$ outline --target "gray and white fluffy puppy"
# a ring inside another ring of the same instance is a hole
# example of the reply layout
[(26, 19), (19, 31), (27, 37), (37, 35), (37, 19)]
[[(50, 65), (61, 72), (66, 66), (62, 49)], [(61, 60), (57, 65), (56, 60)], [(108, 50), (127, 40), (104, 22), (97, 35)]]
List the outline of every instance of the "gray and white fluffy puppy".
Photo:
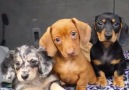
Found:
[(11, 87), (9, 88), (13, 87), (12, 84), (12, 83), (15, 78), (15, 71), (13, 67), (13, 58), (11, 54), (10, 54), (8, 55), (7, 55), (1, 64), (1, 71), (3, 78), (2, 76), (2, 81), (1, 86), (7, 87)]
[[(9, 57), (9, 59), (12, 58), (13, 69), (15, 72), (16, 77), (15, 82), (15, 90), (66, 90), (60, 86), (58, 82), (59, 80), (55, 75), (51, 73), (53, 66), (53, 61), (51, 57), (48, 57), (46, 53), (43, 48), (39, 47), (38, 49), (32, 46), (24, 45), (20, 46), (22, 47), (17, 47), (11, 54), (12, 57)], [(3, 67), (2, 67), (3, 69), (5, 68)]]

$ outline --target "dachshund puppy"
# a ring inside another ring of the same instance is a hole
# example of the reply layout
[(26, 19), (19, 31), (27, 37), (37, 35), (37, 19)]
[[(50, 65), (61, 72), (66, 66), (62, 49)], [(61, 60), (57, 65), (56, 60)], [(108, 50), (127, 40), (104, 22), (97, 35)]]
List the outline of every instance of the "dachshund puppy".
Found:
[(92, 66), (85, 56), (81, 48), (80, 47), (80, 43), (82, 46), (87, 44), (89, 42), (91, 34), (91, 29), (89, 25), (76, 19), (77, 18), (73, 18), (71, 19), (62, 19), (54, 23), (52, 26), (48, 27), (47, 31), (44, 33), (39, 42), (40, 45), (45, 48), (49, 56), (53, 57), (55, 61), (53, 68), (54, 72), (58, 75), (62, 82), (63, 82), (70, 85), (76, 85), (76, 90), (86, 90), (86, 87), (88, 83), (92, 84), (96, 82), (96, 77), (94, 72)]
[(107, 82), (106, 77), (113, 76), (114, 76), (113, 84), (119, 87), (124, 87), (124, 84), (123, 77), (125, 66), (126, 68), (125, 60), (122, 49), (121, 45), (118, 43), (117, 38), (118, 38), (120, 33), (123, 26), (122, 20), (121, 17), (115, 14), (111, 13), (104, 13), (95, 17), (94, 27), (94, 31), (95, 33), (94, 37), (96, 37), (96, 41), (93, 45), (91, 49), (90, 55), (91, 57), (91, 62), (93, 66), (95, 72), (98, 78), (98, 80), (97, 84), (100, 84), (102, 86), (106, 86), (107, 84)]
[[(13, 67), (15, 71), (16, 75), (15, 84), (14, 82), (15, 88), (13, 89), (18, 90), (65, 90), (60, 86), (59, 86), (57, 82), (58, 80), (58, 78), (54, 75), (50, 74), (51, 71), (53, 66), (52, 59), (45, 54), (46, 53), (42, 51), (41, 48), (37, 49), (32, 46), (22, 45), (24, 46), (18, 47), (17, 47), (16, 51), (15, 49), (12, 55), (14, 57), (11, 59), (13, 63)], [(6, 67), (1, 67), (4, 68)]]

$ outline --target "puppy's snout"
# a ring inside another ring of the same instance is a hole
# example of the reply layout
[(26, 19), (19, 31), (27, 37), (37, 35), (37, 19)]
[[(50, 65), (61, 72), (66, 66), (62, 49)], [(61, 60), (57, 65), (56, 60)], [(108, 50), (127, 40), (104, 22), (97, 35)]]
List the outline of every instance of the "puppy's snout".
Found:
[(29, 74), (25, 71), (22, 72), (24, 73), (20, 76), (25, 80), (29, 77)]
[(106, 31), (105, 33), (105, 37), (108, 41), (109, 40), (112, 38), (112, 32), (110, 31)]
[(72, 48), (67, 50), (67, 54), (70, 56), (72, 56), (76, 53), (74, 53), (74, 49)]

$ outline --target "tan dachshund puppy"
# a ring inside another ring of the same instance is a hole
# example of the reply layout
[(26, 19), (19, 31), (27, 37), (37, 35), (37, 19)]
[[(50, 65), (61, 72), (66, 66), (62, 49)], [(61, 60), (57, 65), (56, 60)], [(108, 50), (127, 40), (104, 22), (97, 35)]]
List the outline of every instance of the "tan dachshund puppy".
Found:
[(49, 26), (47, 30), (45, 33), (41, 38), (39, 42), (39, 44), (45, 48), (48, 54), (48, 55), (53, 57), (55, 61), (54, 67), (53, 69), (57, 75), (58, 75), (62, 82), (66, 83), (67, 84), (75, 84), (76, 86), (76, 90), (86, 90), (87, 83), (92, 84), (96, 82), (96, 77), (92, 67), (90, 63), (85, 56), (81, 48), (80, 47), (80, 43), (82, 46), (87, 44), (89, 42), (91, 35), (91, 29), (89, 25), (80, 21), (75, 18), (71, 19), (62, 19), (56, 22), (50, 27)]

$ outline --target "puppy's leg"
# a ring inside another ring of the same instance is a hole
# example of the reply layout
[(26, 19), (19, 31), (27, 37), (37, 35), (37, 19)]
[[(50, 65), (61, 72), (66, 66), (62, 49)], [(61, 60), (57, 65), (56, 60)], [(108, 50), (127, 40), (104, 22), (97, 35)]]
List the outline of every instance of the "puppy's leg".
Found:
[(77, 82), (76, 90), (86, 90), (87, 85), (88, 83), (88, 79), (87, 75), (89, 75), (85, 72), (83, 73), (82, 73), (78, 76), (80, 77), (78, 81)]
[(123, 75), (118, 75), (118, 72), (116, 70), (114, 73), (114, 77), (113, 84), (116, 86), (120, 87), (124, 87), (125, 86), (124, 81), (124, 79)]
[(98, 80), (96, 84), (97, 84), (103, 87), (107, 85), (107, 81), (105, 75), (105, 73), (103, 71), (99, 71), (99, 75), (100, 75), (98, 78)]
[[(124, 75), (124, 70), (126, 68), (126, 62), (125, 62), (124, 58), (122, 58), (122, 61), (121, 62), (119, 62), (119, 64), (116, 65), (116, 71), (114, 72), (114, 80), (113, 80), (113, 83), (115, 86), (118, 86), (118, 87), (124, 87), (126, 85), (124, 84), (124, 76), (123, 76)], [(123, 55), (123, 54), (122, 54)], [(123, 57), (124, 57), (124, 56)]]
[(50, 87), (50, 90), (66, 90), (64, 88), (60, 86), (57, 82), (53, 82)]

